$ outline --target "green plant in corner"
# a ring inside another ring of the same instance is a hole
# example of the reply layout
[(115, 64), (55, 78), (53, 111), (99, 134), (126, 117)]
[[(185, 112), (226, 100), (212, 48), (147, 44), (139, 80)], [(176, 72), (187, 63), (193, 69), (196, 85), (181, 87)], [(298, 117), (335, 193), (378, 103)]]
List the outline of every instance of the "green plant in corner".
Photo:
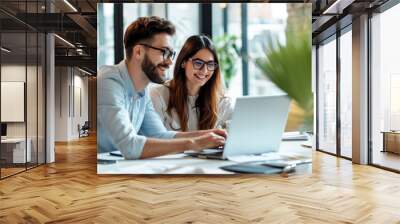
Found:
[(306, 31), (296, 32), (286, 32), (286, 43), (282, 44), (277, 41), (270, 40), (266, 53), (266, 57), (256, 59), (256, 64), (263, 73), (268, 78), (278, 87), (282, 90), (287, 93), (289, 97), (293, 99), (304, 112), (303, 126), (301, 127), (301, 131), (311, 131), (313, 127), (313, 95), (311, 89), (311, 49), (310, 32)]
[(228, 34), (224, 34), (215, 38), (214, 41), (216, 48), (216, 49), (218, 56), (220, 69), (224, 79), (224, 83), (226, 88), (228, 88), (230, 82), (236, 73), (236, 65), (238, 58), (240, 54), (240, 50), (236, 44), (237, 38), (235, 35)]

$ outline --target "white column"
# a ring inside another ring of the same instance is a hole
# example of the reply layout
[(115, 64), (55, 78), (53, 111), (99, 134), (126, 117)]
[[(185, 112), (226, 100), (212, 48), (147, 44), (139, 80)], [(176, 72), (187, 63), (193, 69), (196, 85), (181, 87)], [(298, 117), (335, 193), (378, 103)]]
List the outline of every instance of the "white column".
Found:
[(46, 134), (46, 163), (51, 163), (55, 161), (55, 148), (54, 144), (55, 122), (55, 51), (54, 34), (46, 34), (46, 50), (47, 48), (46, 57), (47, 66), (46, 69), (46, 83), (47, 87), (46, 92)]
[(352, 104), (352, 159), (354, 163), (363, 164), (368, 164), (368, 81), (368, 27), (368, 15), (362, 15), (359, 17), (354, 19), (352, 25), (352, 65), (353, 63), (352, 70), (353, 75), (352, 84), (352, 93), (353, 97)]

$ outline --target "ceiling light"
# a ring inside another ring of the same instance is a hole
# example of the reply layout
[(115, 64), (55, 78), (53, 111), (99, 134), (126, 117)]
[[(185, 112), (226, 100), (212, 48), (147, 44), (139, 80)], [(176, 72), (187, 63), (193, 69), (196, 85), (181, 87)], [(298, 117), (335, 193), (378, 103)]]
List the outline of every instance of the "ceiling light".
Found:
[(346, 8), (354, 2), (356, 0), (337, 0), (327, 8), (322, 14), (342, 14), (344, 9)]
[(93, 74), (85, 70), (78, 67), (78, 71), (79, 70), (84, 73), (90, 76)]
[(79, 55), (83, 55), (84, 51), (83, 53), (83, 49), (79, 48), (77, 48), (76, 51)]
[(1, 49), (0, 47), (1, 51), (3, 51), (7, 53), (10, 53), (12, 51), (4, 47), (1, 47)]
[(60, 36), (56, 34), (53, 35), (68, 45), (73, 48), (75, 48), (75, 45), (74, 45), (70, 42)]
[(67, 1), (69, 0), (64, 0), (64, 1), (73, 11), (78, 12), (78, 10), (69, 2)]

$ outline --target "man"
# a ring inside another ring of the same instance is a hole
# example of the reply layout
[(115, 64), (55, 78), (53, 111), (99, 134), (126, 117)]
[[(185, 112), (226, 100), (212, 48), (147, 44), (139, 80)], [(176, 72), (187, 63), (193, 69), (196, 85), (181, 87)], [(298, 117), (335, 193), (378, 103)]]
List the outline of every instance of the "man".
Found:
[(177, 152), (181, 152), (189, 149), (194, 150), (220, 146), (225, 143), (226, 134), (224, 130), (216, 129), (192, 132), (179, 132), (167, 131), (153, 107), (147, 88), (149, 82), (162, 84), (166, 78), (165, 72), (171, 65), (175, 54), (170, 45), (171, 38), (175, 32), (175, 28), (169, 21), (156, 17), (141, 17), (132, 23), (125, 32), (124, 39), (126, 58), (117, 65), (102, 67), (98, 73), (98, 152), (105, 152), (119, 150), (126, 159), (134, 159), (154, 157)]

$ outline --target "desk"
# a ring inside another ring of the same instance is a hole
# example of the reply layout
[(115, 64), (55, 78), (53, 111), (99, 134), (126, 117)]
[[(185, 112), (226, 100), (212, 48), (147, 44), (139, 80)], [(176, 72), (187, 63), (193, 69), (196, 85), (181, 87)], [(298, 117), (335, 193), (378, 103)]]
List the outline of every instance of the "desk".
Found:
[(30, 162), (31, 160), (31, 140), (29, 137), (27, 140), (28, 143), (26, 148), (25, 145), (26, 145), (25, 138), (8, 138), (4, 139), (1, 139), (1, 159), (5, 160), (5, 163), (14, 163), (12, 164)]
[[(97, 174), (234, 174), (233, 172), (229, 172), (219, 168), (226, 165), (236, 164), (239, 162), (226, 160), (217, 160), (194, 158), (181, 153), (180, 154), (168, 155), (149, 159), (137, 160), (126, 160), (121, 157), (113, 156), (109, 155), (109, 153), (99, 153), (97, 156), (98, 159), (102, 159), (117, 160), (117, 162), (113, 164), (97, 164)], [(292, 159), (300, 158), (304, 159), (306, 158), (311, 159), (312, 155), (312, 149), (300, 146), (306, 141), (292, 141), (288, 142), (282, 142), (279, 152), (269, 153), (264, 157), (270, 159), (277, 159), (281, 158), (283, 159), (294, 158)], [(307, 167), (307, 172), (311, 172), (311, 164)]]
[(398, 154), (400, 154), (400, 132), (398, 131), (384, 131), (380, 133), (383, 133), (383, 148), (382, 152), (390, 152)]

